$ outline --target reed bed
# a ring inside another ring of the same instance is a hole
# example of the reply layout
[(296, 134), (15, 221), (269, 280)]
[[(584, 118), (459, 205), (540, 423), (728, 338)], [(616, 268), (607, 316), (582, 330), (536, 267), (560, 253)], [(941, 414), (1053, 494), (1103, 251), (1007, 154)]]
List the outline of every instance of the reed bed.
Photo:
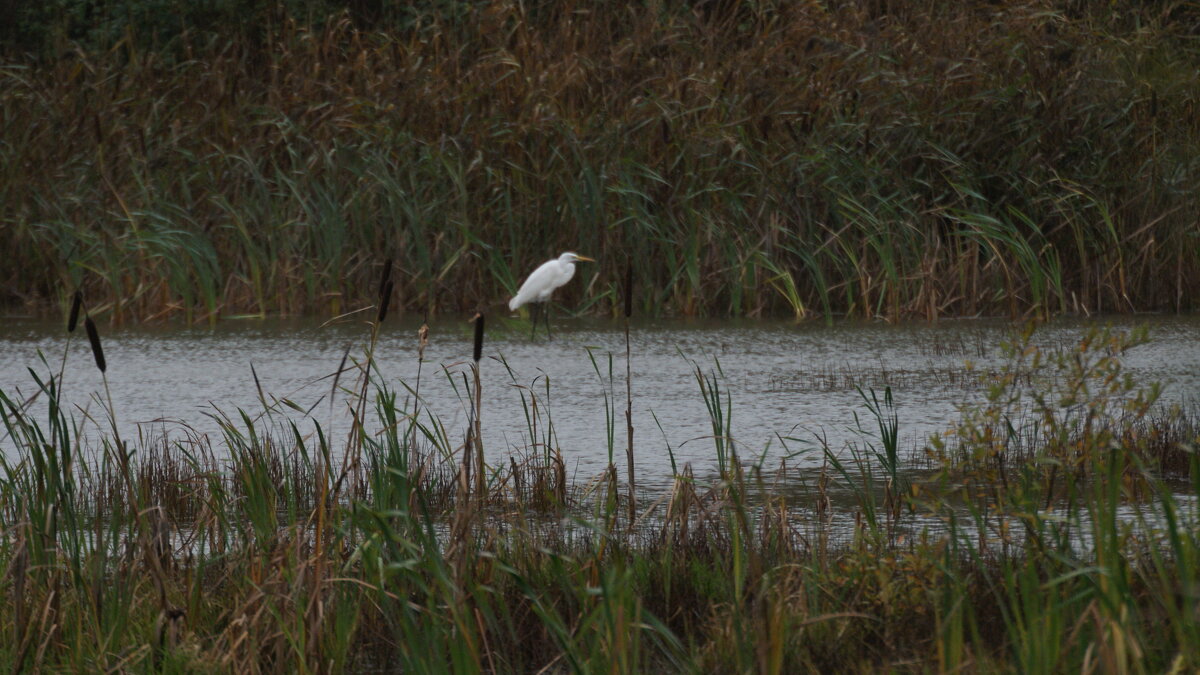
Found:
[[(333, 388), (353, 422), (345, 440), (332, 440), (315, 416), (284, 416), (287, 400), (263, 401), (262, 412), (213, 413), (217, 435), (184, 428), (121, 439), (111, 406), (93, 434), (67, 415), (69, 398), (52, 372), (39, 379), (37, 406), (0, 394), (0, 419), (15, 451), (0, 458), (0, 646), (0, 665), (10, 670), (173, 672), (748, 672), (848, 671), (1187, 672), (1200, 667), (1195, 598), (1200, 556), (1200, 466), (1196, 412), (1157, 405), (1157, 388), (1129, 381), (1120, 358), (1145, 336), (1095, 330), (1070, 347), (1039, 347), (1029, 331), (1005, 347), (1008, 365), (981, 380), (984, 400), (914, 459), (898, 449), (900, 423), (890, 391), (864, 391), (859, 442), (825, 450), (824, 468), (806, 471), (748, 461), (730, 425), (733, 405), (721, 372), (697, 363), (695, 382), (712, 420), (712, 465), (679, 467), (667, 494), (626, 493), (613, 466), (596, 477), (569, 480), (550, 422), (539, 418), (540, 392), (517, 388), (529, 416), (529, 446), (502, 459), (482, 453), (478, 367), (463, 377), (463, 398), (473, 409), (462, 430), (451, 430), (422, 410), (416, 381), (406, 401), (379, 380), (372, 363), (382, 310), (354, 367), (339, 366)], [(610, 427), (616, 429), (617, 396), (604, 397)]]
[[(1121, 7), (1058, 1), (886, 3), (866, 0), (846, 3), (670, 2), (643, 8), (609, 3), (428, 3), (389, 13), (356, 2), (340, 13), (319, 13), (338, 3), (241, 3), (236, 12), (190, 10), (164, 18), (149, 8), (82, 24), (6, 29), (0, 78), (0, 245), (9, 262), (0, 273), (0, 303), (33, 311), (65, 311), (74, 288), (112, 301), (91, 310), (114, 321), (340, 312), (372, 301), (378, 259), (395, 259), (393, 312), (471, 312), (510, 293), (533, 264), (568, 248), (633, 266), (638, 312), (686, 315), (922, 317), (1196, 310), (1200, 255), (1196, 235), (1198, 142), (1197, 10), (1188, 3), (1153, 2)], [(619, 315), (623, 264), (600, 264), (561, 297), (581, 311)]]

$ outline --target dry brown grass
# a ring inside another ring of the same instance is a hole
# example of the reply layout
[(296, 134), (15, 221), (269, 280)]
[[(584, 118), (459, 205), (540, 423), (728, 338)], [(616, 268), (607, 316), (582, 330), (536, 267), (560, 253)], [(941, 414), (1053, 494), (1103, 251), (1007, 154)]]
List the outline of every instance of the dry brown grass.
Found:
[[(724, 2), (642, 8), (612, 5), (493, 3), (403, 29), (361, 30), (347, 17), (315, 28), (279, 20), (254, 38), (188, 35), (156, 51), (127, 39), (107, 51), (70, 50), (45, 62), (12, 59), (4, 70), (0, 242), (14, 261), (0, 281), (6, 302), (46, 310), (81, 285), (117, 318), (183, 315), (194, 320), (235, 313), (334, 312), (369, 301), (379, 260), (395, 258), (397, 311), (470, 311), (479, 297), (499, 300), (533, 263), (561, 250), (581, 249), (606, 261), (635, 261), (639, 309), (686, 314), (844, 313), (888, 317), (1191, 309), (1200, 269), (1195, 233), (1198, 55), (1188, 38), (1199, 19), (1185, 3), (1103, 9), (1070, 2), (871, 2), (837, 4)], [(618, 313), (621, 264), (599, 265), (584, 306)]]

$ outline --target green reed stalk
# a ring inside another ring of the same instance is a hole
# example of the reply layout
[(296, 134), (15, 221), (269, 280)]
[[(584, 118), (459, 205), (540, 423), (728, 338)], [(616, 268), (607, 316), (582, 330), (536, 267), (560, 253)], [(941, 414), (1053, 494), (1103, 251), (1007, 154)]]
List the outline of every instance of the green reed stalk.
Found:
[(78, 321), (83, 302), (83, 297), (81, 291), (77, 290), (73, 293), (71, 306), (69, 312), (67, 328), (68, 336), (61, 363), (58, 377), (59, 381), (59, 388), (61, 391), (67, 358), (73, 334), (78, 325)]

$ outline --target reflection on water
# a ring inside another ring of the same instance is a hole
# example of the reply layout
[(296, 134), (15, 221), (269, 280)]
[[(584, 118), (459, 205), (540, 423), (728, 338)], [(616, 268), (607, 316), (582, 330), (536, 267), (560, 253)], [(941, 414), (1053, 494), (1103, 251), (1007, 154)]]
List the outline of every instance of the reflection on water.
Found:
[[(694, 370), (718, 371), (732, 405), (731, 433), (743, 457), (773, 465), (786, 455), (791, 467), (816, 466), (822, 459), (814, 439), (823, 438), (835, 449), (856, 438), (855, 417), (867, 414), (857, 387), (893, 390), (900, 422), (901, 448), (913, 448), (957, 419), (957, 407), (978, 397), (977, 375), (965, 371), (966, 360), (984, 372), (1001, 362), (998, 346), (1010, 333), (1010, 324), (1001, 321), (963, 320), (915, 324), (656, 321), (636, 323), (632, 333), (633, 415), (639, 482), (648, 489), (668, 484), (672, 452), (678, 467), (688, 461), (701, 476), (715, 466), (713, 432)], [(212, 434), (217, 426), (207, 415), (216, 406), (232, 415), (241, 407), (253, 415), (262, 409), (251, 363), (267, 399), (287, 398), (337, 434), (346, 431), (347, 395), (339, 393), (330, 406), (332, 376), (349, 345), (350, 363), (362, 355), (369, 332), (363, 323), (322, 326), (317, 321), (225, 322), (212, 329), (163, 326), (102, 329), (111, 392), (119, 424), (126, 434), (156, 433), (179, 422)], [(530, 342), (523, 321), (491, 319), (482, 365), (484, 442), (491, 462), (532, 443), (521, 393), (537, 397), (539, 439), (547, 421), (553, 424), (554, 440), (579, 478), (598, 474), (609, 461), (609, 418), (614, 426), (614, 462), (623, 467), (625, 388), (624, 335), (619, 322), (562, 321), (552, 342)], [(1139, 380), (1164, 382), (1168, 398), (1194, 398), (1200, 390), (1200, 317), (1111, 318), (1116, 327), (1150, 324), (1152, 343), (1136, 348), (1125, 361)], [(465, 434), (467, 414), (464, 379), (471, 350), (471, 325), (460, 321), (443, 321), (432, 326), (419, 390), (427, 409), (439, 418), (452, 437)], [(26, 397), (36, 389), (28, 368), (45, 373), (38, 351), (56, 372), (68, 342), (59, 323), (7, 318), (0, 323), (0, 387), (13, 398)], [(376, 352), (379, 371), (402, 400), (417, 380), (416, 323), (397, 321), (384, 325)], [(81, 334), (68, 347), (64, 397), (78, 420), (104, 417), (96, 395), (104, 387)], [(1072, 343), (1086, 324), (1065, 319), (1039, 329), (1038, 343)]]

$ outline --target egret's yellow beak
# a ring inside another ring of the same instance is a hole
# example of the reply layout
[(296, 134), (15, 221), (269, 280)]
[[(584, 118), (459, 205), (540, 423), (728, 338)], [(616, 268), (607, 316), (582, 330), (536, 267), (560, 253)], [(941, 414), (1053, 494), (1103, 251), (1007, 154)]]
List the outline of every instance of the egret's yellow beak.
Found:
[(577, 261), (580, 261), (595, 262), (595, 260), (591, 258), (581, 255), (576, 254), (576, 257)]

